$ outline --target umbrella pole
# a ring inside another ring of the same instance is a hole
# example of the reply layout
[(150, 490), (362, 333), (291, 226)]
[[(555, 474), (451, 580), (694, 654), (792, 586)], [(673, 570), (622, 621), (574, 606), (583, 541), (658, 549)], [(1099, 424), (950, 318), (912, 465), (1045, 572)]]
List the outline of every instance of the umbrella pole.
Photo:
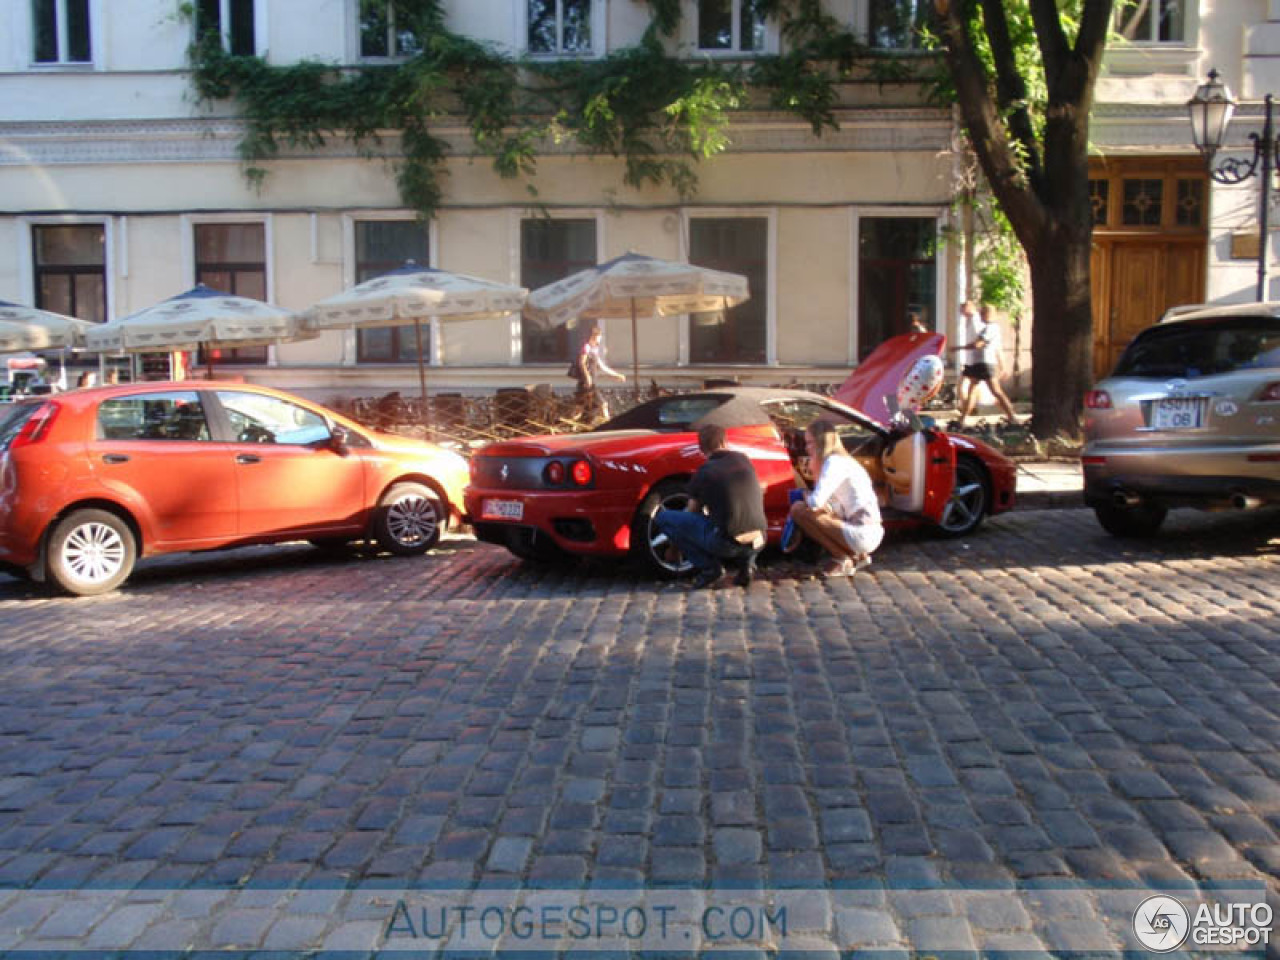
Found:
[(415, 332), (417, 351), (419, 380), (423, 409), (423, 422), (425, 433), (425, 439), (430, 439), (431, 422), (430, 409), (427, 393), (425, 369), (421, 325), (421, 318), (415, 318)]
[(636, 297), (630, 297), (631, 313), (631, 325), (633, 360), (633, 380), (634, 398), (638, 403), (641, 395), (640, 390), (638, 354), (638, 328), (636, 314)]

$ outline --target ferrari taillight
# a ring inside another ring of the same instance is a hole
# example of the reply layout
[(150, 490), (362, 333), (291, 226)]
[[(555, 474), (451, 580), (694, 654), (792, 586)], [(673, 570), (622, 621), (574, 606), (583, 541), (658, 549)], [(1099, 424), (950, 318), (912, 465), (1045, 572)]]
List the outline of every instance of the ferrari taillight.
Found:
[(1084, 404), (1087, 409), (1111, 409), (1112, 405), (1111, 399), (1108, 393), (1104, 390), (1090, 390), (1085, 397)]
[(573, 463), (571, 469), (571, 476), (573, 481), (576, 485), (584, 487), (590, 485), (593, 479), (593, 470), (589, 461), (585, 459), (580, 459)]
[(39, 408), (30, 416), (9, 445), (10, 450), (38, 443), (47, 437), (50, 429), (60, 409), (59, 404), (51, 401), (40, 404)]
[(548, 485), (557, 486), (563, 484), (565, 479), (565, 466), (559, 461), (551, 461), (544, 470), (544, 479)]

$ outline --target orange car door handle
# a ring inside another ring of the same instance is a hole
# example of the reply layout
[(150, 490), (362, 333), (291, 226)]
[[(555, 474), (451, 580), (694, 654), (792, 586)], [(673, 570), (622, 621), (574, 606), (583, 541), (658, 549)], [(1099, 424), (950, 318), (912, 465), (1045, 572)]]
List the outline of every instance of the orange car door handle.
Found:
[(120, 464), (128, 462), (131, 458), (127, 455), (121, 454), (105, 454), (102, 458), (103, 462), (109, 464)]
[(261, 462), (261, 457), (253, 454), (238, 454), (235, 461), (239, 464), (256, 464)]

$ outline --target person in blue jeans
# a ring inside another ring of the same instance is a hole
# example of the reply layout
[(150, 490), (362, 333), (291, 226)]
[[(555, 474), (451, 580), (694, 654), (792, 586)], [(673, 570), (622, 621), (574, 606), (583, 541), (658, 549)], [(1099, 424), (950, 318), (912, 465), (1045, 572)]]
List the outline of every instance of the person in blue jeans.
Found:
[(767, 525), (763, 502), (763, 489), (748, 457), (742, 453), (727, 449), (725, 428), (711, 423), (698, 431), (699, 447), (707, 459), (690, 481), (688, 502), (684, 511), (659, 510), (653, 522), (697, 569), (694, 586), (702, 589), (715, 583), (724, 575), (724, 560), (738, 564), (735, 583), (747, 587), (754, 579), (756, 554), (764, 547)]

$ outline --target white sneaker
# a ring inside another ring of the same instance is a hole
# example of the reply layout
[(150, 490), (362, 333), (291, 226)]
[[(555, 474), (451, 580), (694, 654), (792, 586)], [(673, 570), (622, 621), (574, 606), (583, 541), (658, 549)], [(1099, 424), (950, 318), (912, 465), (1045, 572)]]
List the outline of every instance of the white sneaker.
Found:
[(861, 570), (871, 565), (872, 560), (870, 554), (858, 554), (854, 561), (854, 572)]
[(829, 578), (853, 576), (856, 568), (852, 559), (848, 557), (838, 558), (832, 557), (824, 563), (821, 569), (822, 576)]

